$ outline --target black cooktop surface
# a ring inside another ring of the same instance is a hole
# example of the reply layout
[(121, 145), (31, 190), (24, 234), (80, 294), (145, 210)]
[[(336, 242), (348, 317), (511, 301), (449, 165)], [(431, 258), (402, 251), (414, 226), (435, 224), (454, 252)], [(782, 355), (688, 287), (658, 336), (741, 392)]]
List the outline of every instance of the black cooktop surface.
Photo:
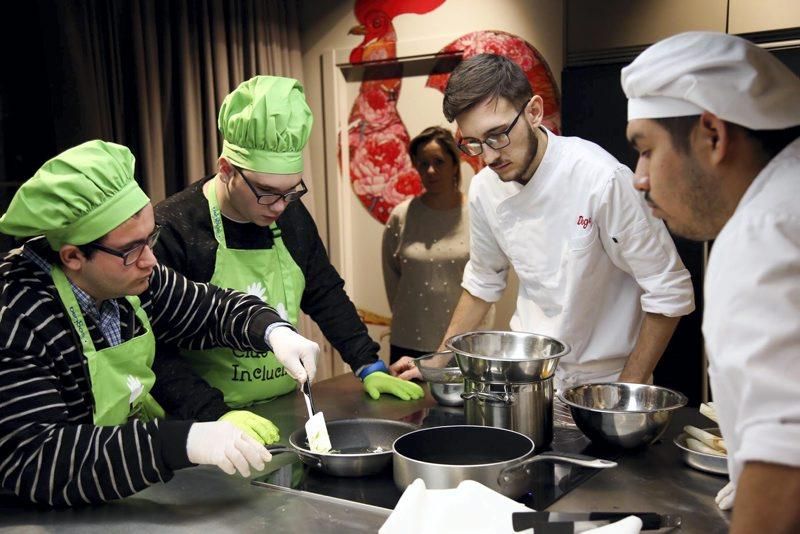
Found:
[[(402, 493), (394, 484), (391, 464), (382, 472), (375, 475), (357, 478), (346, 478), (327, 475), (303, 464), (296, 455), (285, 454), (280, 461), (272, 460), (275, 466), (271, 472), (253, 480), (254, 485), (268, 484), (310, 492), (386, 508), (394, 509)], [(595, 474), (599, 470), (563, 463), (539, 462), (531, 465), (534, 480), (529, 493), (516, 500), (533, 509), (542, 510)], [(555, 426), (553, 444), (546, 450), (580, 453), (612, 460), (619, 456), (612, 451), (597, 448), (576, 428)], [(462, 409), (436, 406), (415, 413), (403, 419), (425, 427), (466, 424)]]

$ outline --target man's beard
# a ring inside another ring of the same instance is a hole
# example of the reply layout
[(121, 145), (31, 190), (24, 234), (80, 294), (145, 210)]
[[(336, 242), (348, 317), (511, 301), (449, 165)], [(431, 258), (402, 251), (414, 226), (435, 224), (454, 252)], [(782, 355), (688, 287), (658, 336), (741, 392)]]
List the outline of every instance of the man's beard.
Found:
[(525, 143), (527, 148), (523, 156), (521, 164), (518, 171), (512, 175), (503, 180), (508, 182), (516, 181), (522, 184), (526, 184), (534, 174), (533, 163), (536, 157), (538, 146), (538, 139), (528, 123), (525, 121), (526, 131), (526, 136)]
[(689, 208), (690, 220), (680, 223), (665, 221), (672, 232), (682, 237), (696, 241), (705, 241), (715, 239), (725, 222), (724, 207), (716, 187), (711, 187), (711, 177), (703, 171), (692, 156), (687, 156), (684, 162), (683, 177), (687, 187), (685, 202)]

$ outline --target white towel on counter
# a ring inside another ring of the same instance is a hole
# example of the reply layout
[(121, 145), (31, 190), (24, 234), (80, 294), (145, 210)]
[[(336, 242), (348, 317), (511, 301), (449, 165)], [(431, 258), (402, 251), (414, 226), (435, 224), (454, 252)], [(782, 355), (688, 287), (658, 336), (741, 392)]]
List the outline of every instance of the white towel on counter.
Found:
[[(512, 516), (513, 512), (529, 512), (531, 509), (477, 482), (470, 480), (462, 481), (457, 488), (441, 490), (427, 489), (423, 480), (417, 478), (404, 492), (391, 515), (379, 530), (379, 534), (443, 534), (450, 533), (469, 534), (473, 533), (502, 534), (513, 533)], [(633, 515), (622, 520), (590, 531), (593, 534), (639, 534), (643, 522)], [(533, 529), (527, 529), (524, 534), (533, 534)]]
[[(462, 481), (456, 489), (427, 489), (422, 479), (416, 479), (404, 492), (391, 515), (379, 530), (379, 534), (414, 534), (473, 533), (500, 534), (513, 533), (512, 520), (512, 513), (530, 511), (527, 507), (477, 482), (470, 480)], [(530, 529), (525, 533), (530, 534), (534, 531)]]
[(640, 534), (643, 524), (642, 520), (636, 516), (629, 516), (621, 520), (601, 527), (599, 527), (588, 531), (584, 534)]

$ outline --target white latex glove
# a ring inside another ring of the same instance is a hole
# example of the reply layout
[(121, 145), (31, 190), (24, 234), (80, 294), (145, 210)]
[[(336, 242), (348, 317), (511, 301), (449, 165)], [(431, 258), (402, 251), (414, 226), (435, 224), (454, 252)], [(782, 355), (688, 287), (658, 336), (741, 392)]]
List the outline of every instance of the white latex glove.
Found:
[(616, 522), (586, 531), (585, 534), (638, 534), (642, 531), (643, 524), (642, 520), (636, 516), (629, 516)]
[(303, 383), (306, 379), (313, 381), (316, 371), (316, 360), (319, 353), (319, 348), (318, 344), (303, 337), (288, 327), (276, 327), (270, 332), (268, 341), (278, 361), (285, 367), (287, 372), (298, 382)]
[(736, 485), (731, 481), (719, 491), (715, 498), (715, 500), (721, 510), (730, 510), (733, 506), (736, 494)]
[(228, 474), (232, 475), (237, 471), (244, 477), (250, 476), (250, 467), (260, 470), (264, 469), (265, 463), (270, 461), (272, 457), (268, 450), (236, 426), (226, 421), (194, 423), (190, 428), (186, 444), (188, 459), (193, 463), (201, 465), (215, 465)]

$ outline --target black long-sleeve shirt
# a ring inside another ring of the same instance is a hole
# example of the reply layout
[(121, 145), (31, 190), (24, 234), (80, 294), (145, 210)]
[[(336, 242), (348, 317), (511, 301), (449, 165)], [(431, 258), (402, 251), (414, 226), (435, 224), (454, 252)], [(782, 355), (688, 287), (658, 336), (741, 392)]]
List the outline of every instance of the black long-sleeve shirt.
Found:
[[(312, 217), (300, 200), (289, 204), (277, 222), (284, 244), (305, 277), (305, 287), (301, 300), (301, 309), (318, 324), (323, 334), (340, 353), (343, 360), (355, 371), (378, 360), (379, 345), (371, 339), (352, 302), (344, 290), (344, 282), (331, 264)], [(201, 187), (212, 177), (206, 177), (160, 203), (155, 207), (156, 221), (163, 228), (155, 251), (159, 261), (198, 282), (209, 282), (214, 272), (217, 244), (213, 231), (208, 204)], [(223, 217), (223, 226), (228, 247), (235, 249), (260, 249), (273, 247), (272, 230), (250, 223), (237, 223)], [(170, 404), (166, 397), (181, 399), (185, 397), (185, 388), (191, 386), (191, 382), (183, 371), (170, 372), (187, 364), (174, 356), (174, 352), (160, 347), (156, 357), (158, 364), (157, 369), (163, 376), (174, 375), (175, 379), (170, 381), (171, 392), (160, 390), (159, 402)], [(207, 398), (198, 397), (196, 401), (207, 406), (212, 402)], [(189, 414), (197, 417), (199, 410)]]
[[(0, 485), (30, 501), (57, 506), (95, 503), (128, 496), (153, 484), (171, 479), (174, 470), (191, 465), (187, 457), (186, 443), (191, 420), (157, 420), (146, 423), (134, 419), (122, 425), (100, 427), (93, 424), (93, 399), (86, 360), (49, 274), (16, 249), (0, 260)], [(269, 350), (264, 335), (267, 325), (283, 320), (258, 298), (206, 284), (194, 283), (165, 266), (157, 265), (151, 277), (149, 287), (139, 297), (157, 339), (187, 348), (202, 349), (214, 346), (226, 346), (242, 350)], [(118, 299), (123, 342), (144, 331), (127, 299)], [(109, 346), (97, 324), (87, 317), (88, 331), (98, 351)], [(39, 237), (23, 245), (43, 249), (45, 241)]]

